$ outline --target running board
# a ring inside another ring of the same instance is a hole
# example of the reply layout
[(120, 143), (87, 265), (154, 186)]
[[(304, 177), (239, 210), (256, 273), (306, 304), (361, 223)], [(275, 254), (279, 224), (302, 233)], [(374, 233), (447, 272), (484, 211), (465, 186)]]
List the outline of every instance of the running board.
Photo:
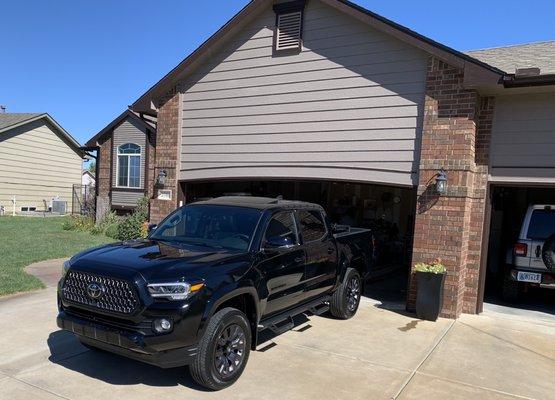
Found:
[(303, 304), (285, 312), (260, 322), (257, 329), (260, 331), (268, 329), (277, 334), (280, 334), (293, 328), (294, 326), (293, 317), (308, 311), (315, 315), (320, 315), (329, 310), (329, 306), (328, 303), (331, 297), (329, 296), (325, 296), (304, 304)]

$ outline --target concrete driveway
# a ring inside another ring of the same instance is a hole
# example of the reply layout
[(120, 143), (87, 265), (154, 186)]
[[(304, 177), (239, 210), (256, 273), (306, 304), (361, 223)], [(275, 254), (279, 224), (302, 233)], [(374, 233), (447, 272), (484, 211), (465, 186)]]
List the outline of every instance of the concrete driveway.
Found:
[[(294, 330), (269, 340), (259, 346), (259, 351), (252, 353), (245, 372), (237, 384), (223, 391), (228, 399), (392, 399), (513, 399), (518, 398), (555, 399), (555, 317), (548, 315), (512, 315), (500, 309), (488, 310), (479, 316), (464, 316), (457, 321), (440, 320), (435, 323), (420, 321), (391, 304), (385, 308), (375, 301), (365, 298), (356, 317), (348, 321), (338, 321), (323, 317), (310, 317), (299, 324)], [(56, 306), (54, 287), (42, 291), (0, 300), (0, 399), (158, 399), (199, 399), (222, 398), (222, 393), (207, 392), (195, 385), (185, 368), (163, 370), (106, 353), (90, 351), (81, 346), (72, 335), (58, 330), (55, 324)]]

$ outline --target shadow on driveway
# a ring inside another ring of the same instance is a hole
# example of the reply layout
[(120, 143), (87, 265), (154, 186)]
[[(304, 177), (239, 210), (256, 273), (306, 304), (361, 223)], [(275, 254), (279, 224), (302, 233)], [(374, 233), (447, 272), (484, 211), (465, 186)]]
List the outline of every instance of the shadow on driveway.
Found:
[[(70, 332), (59, 330), (50, 334), (47, 341), (51, 354), (50, 361), (63, 367), (87, 376), (114, 385), (134, 385), (141, 384), (158, 387), (171, 387), (181, 385), (199, 391), (207, 391), (203, 387), (199, 386), (192, 380), (187, 367), (163, 369), (100, 350), (90, 350), (80, 345), (78, 339)], [(81, 347), (82, 352), (74, 351), (72, 355), (68, 355), (68, 348), (77, 348)]]

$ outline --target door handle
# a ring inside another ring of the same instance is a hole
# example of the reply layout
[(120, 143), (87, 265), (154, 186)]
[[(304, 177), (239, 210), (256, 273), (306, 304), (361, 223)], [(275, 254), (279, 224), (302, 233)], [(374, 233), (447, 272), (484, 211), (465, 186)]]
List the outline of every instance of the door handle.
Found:
[(328, 254), (332, 254), (335, 250), (332, 248), (328, 248), (327, 252)]
[(536, 258), (539, 258), (541, 255), (541, 247), (542, 249), (541, 245), (538, 245), (536, 248)]
[(294, 259), (295, 263), (300, 263), (304, 261), (304, 258), (302, 257), (298, 257)]

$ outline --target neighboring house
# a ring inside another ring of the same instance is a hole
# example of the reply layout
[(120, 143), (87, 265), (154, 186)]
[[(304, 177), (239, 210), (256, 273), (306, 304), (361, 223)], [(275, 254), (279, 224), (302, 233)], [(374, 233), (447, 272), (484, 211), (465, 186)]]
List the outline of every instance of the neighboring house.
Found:
[(3, 206), (6, 214), (11, 214), (15, 209), (15, 213), (30, 211), (43, 211), (52, 207), (52, 199), (56, 199), (67, 203), (67, 213), (72, 210), (72, 195), (73, 185), (77, 185), (81, 182), (82, 162), (83, 153), (78, 142), (51, 117), (45, 113), (1, 113), (0, 118), (0, 206)]
[[(148, 128), (136, 115), (146, 115), (158, 121), (149, 152), (148, 179), (140, 175), (138, 192), (151, 194), (150, 217), (156, 223), (180, 204), (201, 198), (239, 192), (304, 199), (322, 203), (332, 215), (345, 215), (377, 230), (389, 223), (388, 236), (397, 243), (408, 243), (413, 264), (439, 257), (447, 267), (443, 316), (452, 317), (482, 311), (492, 204), (491, 195), (509, 187), (528, 191), (521, 196), (550, 196), (555, 185), (555, 48), (554, 42), (479, 51), (466, 54), (443, 45), (345, 0), (276, 1), (255, 0), (132, 104), (128, 113), (143, 130)], [(104, 140), (93, 139), (88, 145), (98, 146), (105, 170), (99, 173), (99, 199), (126, 190), (128, 180), (124, 174), (124, 188), (117, 189), (114, 167), (117, 146), (134, 141), (120, 140), (113, 144), (107, 136)], [(447, 175), (447, 192), (438, 193), (434, 182), (443, 168)], [(413, 310), (417, 283), (410, 274), (407, 307)]]
[(81, 185), (84, 186), (94, 187), (95, 185), (95, 177), (93, 173), (88, 170), (84, 170), (82, 174)]
[(127, 109), (86, 143), (87, 148), (101, 148), (96, 160), (96, 174), (98, 178), (97, 193), (97, 216), (100, 217), (110, 210), (122, 213), (127, 213), (135, 208), (139, 198), (152, 195), (153, 163), (149, 156), (153, 156), (152, 148), (155, 140), (154, 133), (156, 129), (155, 120), (147, 119)]

